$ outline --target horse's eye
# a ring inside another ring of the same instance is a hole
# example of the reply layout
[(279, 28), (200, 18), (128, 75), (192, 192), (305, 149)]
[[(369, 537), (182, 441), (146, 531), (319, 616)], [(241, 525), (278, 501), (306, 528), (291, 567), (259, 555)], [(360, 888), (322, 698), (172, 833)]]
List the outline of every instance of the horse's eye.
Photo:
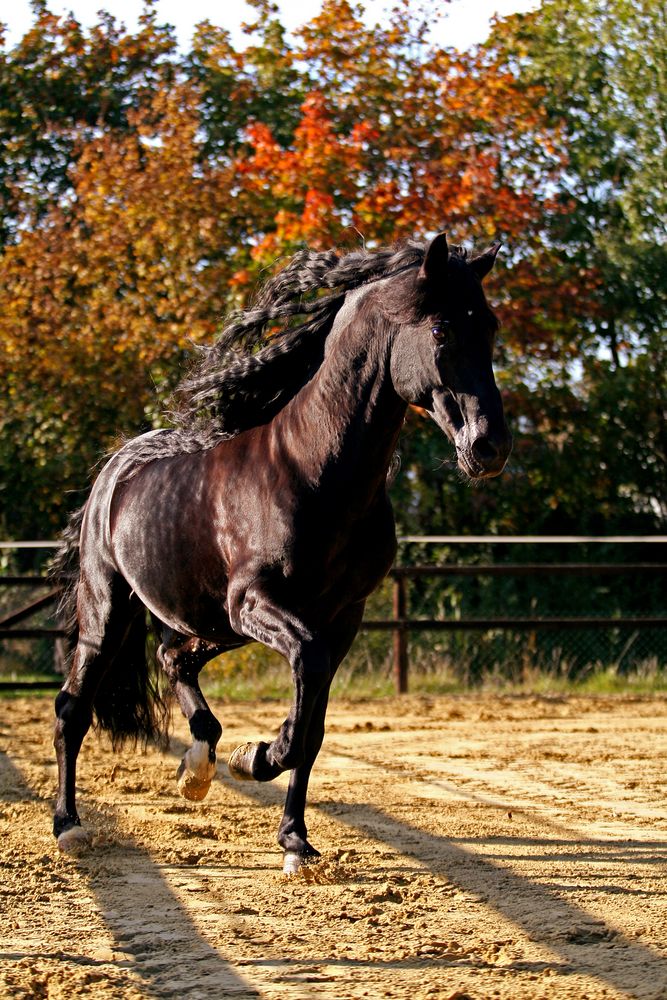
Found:
[(450, 322), (444, 320), (433, 324), (431, 329), (432, 335), (437, 344), (442, 344), (447, 343), (451, 338), (452, 331)]

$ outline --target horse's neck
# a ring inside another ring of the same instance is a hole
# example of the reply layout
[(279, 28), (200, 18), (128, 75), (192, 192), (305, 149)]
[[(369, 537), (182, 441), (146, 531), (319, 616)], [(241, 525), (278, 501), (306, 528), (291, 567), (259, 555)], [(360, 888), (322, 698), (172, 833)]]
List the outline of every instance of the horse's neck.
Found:
[(314, 482), (345, 480), (346, 488), (359, 492), (362, 503), (364, 493), (373, 494), (384, 482), (403, 421), (406, 407), (393, 388), (389, 374), (390, 330), (372, 332), (372, 321), (356, 295), (345, 303), (328, 338), (325, 356), (320, 369), (284, 410), (280, 416), (293, 441), (297, 440), (306, 457), (308, 473)]

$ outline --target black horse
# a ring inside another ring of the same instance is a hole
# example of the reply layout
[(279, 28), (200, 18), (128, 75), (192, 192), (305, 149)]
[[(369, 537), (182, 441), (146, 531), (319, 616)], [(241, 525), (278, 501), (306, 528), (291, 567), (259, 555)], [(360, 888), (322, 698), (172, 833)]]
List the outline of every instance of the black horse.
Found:
[(365, 600), (390, 569), (397, 548), (387, 478), (408, 403), (425, 408), (454, 444), (460, 469), (474, 480), (499, 475), (512, 445), (491, 365), (496, 322), (480, 284), (493, 266), (498, 244), (471, 260), (440, 233), (428, 246), (410, 242), (400, 248), (347, 254), (301, 252), (265, 286), (252, 310), (235, 315), (190, 377), (178, 387), (175, 426), (130, 440), (103, 468), (83, 509), (73, 518), (55, 571), (74, 579), (64, 602), (77, 640), (69, 675), (56, 700), (55, 744), (60, 776), (53, 830), (63, 851), (86, 841), (75, 806), (75, 770), (78, 751), (94, 717), (118, 745), (125, 737), (154, 738), (164, 730), (167, 708), (146, 654), (147, 608), (162, 640), (156, 657), (190, 726), (193, 742), (178, 771), (178, 787), (187, 799), (203, 799), (213, 778), (221, 728), (202, 695), (197, 676), (207, 660), (220, 653), (256, 640), (281, 653), (292, 665), (294, 701), (276, 739), (238, 747), (228, 765), (234, 778), (269, 781), (285, 770), (292, 771), (278, 836), (288, 871), (318, 854), (308, 841), (304, 815), (309, 776), (322, 743), (330, 683), (359, 629)]

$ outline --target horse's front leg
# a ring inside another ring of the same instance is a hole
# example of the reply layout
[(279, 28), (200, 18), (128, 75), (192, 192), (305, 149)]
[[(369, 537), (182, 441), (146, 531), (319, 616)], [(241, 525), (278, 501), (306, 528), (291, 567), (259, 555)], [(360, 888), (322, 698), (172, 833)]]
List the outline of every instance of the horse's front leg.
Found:
[[(295, 874), (302, 864), (320, 857), (319, 852), (309, 843), (305, 817), (305, 810), (309, 780), (312, 769), (322, 745), (325, 733), (325, 720), (329, 696), (330, 682), (319, 695), (312, 714), (306, 741), (306, 755), (303, 763), (291, 772), (284, 810), (278, 834), (278, 841), (285, 853), (283, 871), (287, 874)], [(356, 635), (363, 616), (365, 602), (358, 602), (340, 614), (329, 631), (332, 668), (331, 673), (332, 677), (347, 653)]]
[(283, 871), (287, 874), (295, 874), (302, 864), (319, 859), (320, 854), (308, 840), (308, 833), (305, 820), (305, 811), (310, 775), (323, 741), (325, 730), (325, 719), (328, 702), (330, 684), (321, 692), (312, 714), (307, 738), (306, 755), (303, 763), (292, 770), (288, 787), (283, 816), (280, 825), (277, 839), (284, 852)]
[(239, 612), (237, 626), (244, 635), (276, 650), (288, 659), (292, 668), (294, 696), (290, 711), (276, 738), (269, 743), (247, 743), (234, 750), (229, 761), (230, 774), (237, 779), (272, 780), (284, 771), (298, 767), (306, 758), (306, 743), (312, 712), (321, 692), (330, 682), (331, 660), (329, 643), (321, 636), (316, 635), (296, 616), (281, 606), (261, 589), (248, 590)]
[(193, 742), (191, 747), (185, 754), (177, 772), (178, 790), (186, 799), (200, 801), (207, 795), (216, 770), (216, 747), (222, 733), (222, 727), (211, 711), (199, 687), (198, 676), (204, 664), (225, 647), (197, 638), (184, 636), (165, 629), (162, 645), (158, 649), (158, 659), (169, 679), (182, 712), (188, 721)]

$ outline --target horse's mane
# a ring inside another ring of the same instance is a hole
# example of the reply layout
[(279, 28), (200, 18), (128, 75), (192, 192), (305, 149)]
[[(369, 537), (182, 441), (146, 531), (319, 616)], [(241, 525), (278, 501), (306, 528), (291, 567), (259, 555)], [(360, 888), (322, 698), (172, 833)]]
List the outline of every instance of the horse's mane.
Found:
[(128, 474), (142, 465), (159, 458), (203, 450), (271, 419), (312, 377), (322, 362), (326, 338), (348, 291), (421, 264), (426, 250), (423, 244), (411, 241), (395, 247), (351, 252), (340, 257), (335, 251), (300, 251), (291, 258), (287, 265), (261, 287), (251, 308), (231, 314), (216, 340), (210, 346), (199, 348), (199, 360), (174, 391), (171, 414), (173, 428), (138, 439), (131, 446), (133, 458)]
[(215, 342), (203, 350), (199, 363), (177, 388), (176, 397), (181, 404), (176, 414), (177, 426), (192, 426), (193, 421), (202, 422), (215, 439), (232, 436), (271, 417), (310, 379), (322, 361), (325, 341), (347, 292), (373, 280), (377, 280), (421, 262), (424, 252), (422, 244), (410, 243), (397, 248), (352, 252), (340, 257), (335, 251), (316, 252), (305, 250), (295, 254), (284, 268), (264, 284), (251, 308), (230, 316)]
[[(141, 467), (154, 460), (202, 451), (272, 418), (315, 373), (322, 361), (325, 342), (347, 292), (422, 264), (426, 246), (413, 240), (394, 247), (353, 252), (340, 256), (334, 251), (316, 252), (305, 250), (294, 255), (285, 267), (262, 286), (251, 308), (231, 314), (214, 344), (200, 349), (200, 359), (174, 392), (173, 427), (128, 440), (122, 450), (126, 456), (118, 481), (128, 480)], [(70, 516), (70, 523), (63, 535), (63, 544), (49, 571), (54, 579), (69, 581), (59, 611), (73, 628), (76, 618), (76, 590), (79, 538), (85, 505)], [(451, 254), (462, 262), (466, 252), (454, 247)]]

